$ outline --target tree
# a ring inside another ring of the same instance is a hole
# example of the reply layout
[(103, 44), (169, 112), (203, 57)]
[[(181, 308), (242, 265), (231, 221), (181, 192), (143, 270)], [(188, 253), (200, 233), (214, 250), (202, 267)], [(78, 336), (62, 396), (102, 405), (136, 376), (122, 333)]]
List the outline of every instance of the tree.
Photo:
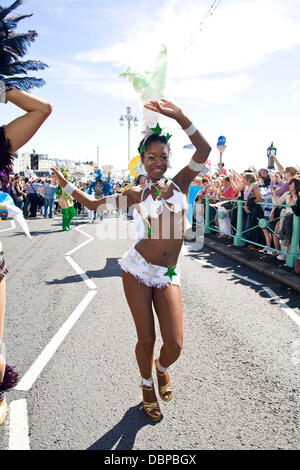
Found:
[(32, 14), (26, 15), (17, 15), (8, 17), (9, 14), (23, 3), (23, 0), (17, 0), (10, 6), (6, 8), (0, 7), (0, 78), (4, 83), (6, 89), (12, 88), (16, 88), (27, 91), (34, 87), (41, 87), (46, 83), (42, 78), (28, 77), (16, 77), (15, 75), (23, 74), (27, 75), (28, 71), (36, 71), (45, 69), (48, 65), (40, 61), (30, 60), (24, 61), (20, 60), (26, 53), (28, 48), (38, 35), (36, 31), (30, 30), (26, 33), (16, 34), (14, 31), (21, 20), (32, 16)]

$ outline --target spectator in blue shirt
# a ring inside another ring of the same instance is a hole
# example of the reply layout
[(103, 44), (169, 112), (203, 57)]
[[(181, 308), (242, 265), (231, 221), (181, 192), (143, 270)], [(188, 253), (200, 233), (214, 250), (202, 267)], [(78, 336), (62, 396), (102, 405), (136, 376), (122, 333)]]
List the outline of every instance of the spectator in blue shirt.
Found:
[(43, 183), (44, 193), (44, 217), (47, 217), (48, 213), (48, 207), (49, 209), (49, 218), (53, 218), (53, 209), (55, 194), (54, 195), (55, 187), (55, 186), (51, 184), (51, 180), (50, 179)]
[(36, 217), (37, 213), (38, 203), (38, 197), (39, 189), (42, 185), (34, 181), (30, 181), (28, 184), (27, 189), (27, 193), (30, 203), (30, 217)]

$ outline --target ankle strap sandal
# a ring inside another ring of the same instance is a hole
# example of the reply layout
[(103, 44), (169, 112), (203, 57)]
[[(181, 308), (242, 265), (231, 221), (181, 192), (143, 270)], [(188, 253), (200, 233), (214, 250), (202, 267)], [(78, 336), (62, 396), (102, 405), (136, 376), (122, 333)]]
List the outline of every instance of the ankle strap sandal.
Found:
[[(152, 402), (153, 403), (147, 402), (146, 403), (143, 399), (143, 404), (144, 410), (148, 417), (153, 421), (158, 421), (161, 417), (161, 412), (160, 407), (158, 401)], [(145, 391), (149, 391), (154, 390), (154, 386), (152, 384), (152, 387), (147, 387), (143, 385), (143, 382), (141, 382), (140, 387)], [(155, 410), (159, 412), (159, 415), (152, 414)]]
[[(171, 401), (173, 397), (173, 388), (171, 380), (171, 378), (168, 383), (165, 385), (159, 385), (158, 383), (159, 394), (161, 399), (166, 403)], [(166, 372), (160, 372), (157, 367), (158, 358), (157, 360), (156, 358), (155, 363), (157, 376), (164, 376)], [(166, 399), (165, 395), (168, 394), (168, 396)]]

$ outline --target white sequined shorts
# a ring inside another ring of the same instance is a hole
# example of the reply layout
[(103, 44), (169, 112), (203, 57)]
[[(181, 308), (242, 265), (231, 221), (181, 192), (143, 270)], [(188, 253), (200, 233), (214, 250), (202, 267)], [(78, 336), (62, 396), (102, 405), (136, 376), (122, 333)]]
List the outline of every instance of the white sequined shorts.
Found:
[(180, 285), (180, 270), (178, 265), (174, 268), (154, 265), (145, 260), (143, 256), (133, 247), (118, 261), (122, 270), (128, 272), (143, 283), (149, 287), (162, 288), (170, 284), (176, 285)]

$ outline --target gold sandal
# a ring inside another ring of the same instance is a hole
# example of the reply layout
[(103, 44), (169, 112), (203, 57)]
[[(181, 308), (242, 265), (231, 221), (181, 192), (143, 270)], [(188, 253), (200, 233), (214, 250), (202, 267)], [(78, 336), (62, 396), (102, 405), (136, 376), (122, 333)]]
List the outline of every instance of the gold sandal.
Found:
[[(173, 397), (173, 388), (171, 380), (171, 378), (168, 383), (165, 385), (160, 385), (158, 384), (160, 398), (166, 403), (171, 401)], [(157, 363), (158, 359), (156, 359), (155, 362), (157, 376), (163, 376), (165, 375), (165, 371), (164, 373), (160, 372), (157, 368)], [(169, 394), (168, 398), (166, 398), (163, 396), (167, 393)]]
[[(158, 421), (161, 417), (161, 412), (160, 407), (158, 401), (151, 403), (143, 401), (143, 404), (144, 410), (148, 417), (153, 421)], [(154, 389), (154, 388), (153, 384), (151, 388), (143, 386), (143, 382), (141, 382), (140, 387), (143, 389), (141, 390), (150, 391)], [(155, 410), (159, 411), (160, 414), (158, 415), (154, 415), (151, 413)]]

